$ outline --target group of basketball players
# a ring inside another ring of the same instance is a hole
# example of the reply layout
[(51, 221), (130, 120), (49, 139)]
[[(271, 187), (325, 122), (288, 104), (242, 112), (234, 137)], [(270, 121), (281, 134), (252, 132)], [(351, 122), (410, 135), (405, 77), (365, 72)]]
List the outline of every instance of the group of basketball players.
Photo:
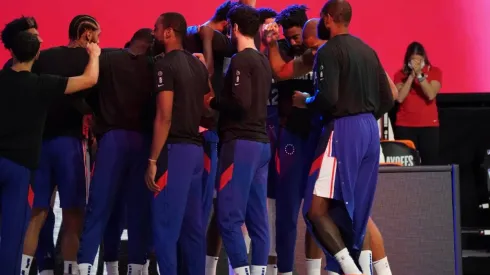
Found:
[[(378, 275), (391, 275), (380, 232), (369, 217), (375, 191), (379, 161), (379, 130), (376, 120), (391, 108), (396, 91), (373, 49), (347, 32), (353, 11), (346, 0), (329, 0), (320, 12), (320, 18), (308, 20), (305, 5), (291, 5), (279, 13), (267, 8), (255, 9), (255, 1), (226, 2), (218, 7), (213, 17), (202, 25), (189, 27), (181, 13), (167, 12), (157, 18), (154, 29), (140, 29), (123, 49), (99, 49), (98, 44), (101, 27), (93, 16), (81, 15), (74, 17), (69, 26), (69, 44), (39, 52), (42, 41), (35, 18), (22, 17), (6, 25), (0, 38), (13, 57), (0, 72), (0, 183), (1, 207), (0, 273), (7, 275), (28, 274), (35, 256), (41, 275), (54, 275), (53, 215), (53, 194), (57, 189), (63, 214), (62, 254), (65, 274), (90, 275), (100, 243), (104, 242), (104, 258), (109, 275), (118, 274), (118, 251), (122, 229), (128, 228), (128, 274), (148, 274), (148, 255), (155, 251), (160, 274), (215, 274), (222, 242), (235, 275), (293, 274), (299, 207), (309, 230), (305, 236), (307, 275), (320, 275), (323, 252), (327, 257), (328, 274), (373, 274), (373, 262)], [(245, 234), (251, 239), (251, 266), (248, 257), (248, 246)], [(86, 152), (91, 152), (96, 161), (90, 161)], [(279, 26), (283, 31), (284, 39), (279, 39)], [(31, 185), (34, 196), (27, 199)]]

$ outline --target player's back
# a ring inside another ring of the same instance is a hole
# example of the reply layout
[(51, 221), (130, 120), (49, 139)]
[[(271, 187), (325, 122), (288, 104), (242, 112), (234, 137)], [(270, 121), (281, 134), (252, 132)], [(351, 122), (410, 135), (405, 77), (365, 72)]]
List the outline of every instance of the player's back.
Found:
[[(340, 117), (364, 113), (374, 113), (379, 109), (380, 101), (380, 76), (384, 76), (384, 71), (376, 53), (373, 49), (358, 38), (348, 34), (338, 35), (329, 40), (317, 53), (317, 58), (333, 59), (333, 62), (338, 62), (339, 73), (338, 90), (338, 99), (333, 110), (331, 115), (335, 117)], [(322, 81), (323, 75), (323, 68), (319, 68), (319, 75), (316, 76), (318, 81)], [(330, 68), (326, 64), (325, 73), (328, 77)]]
[[(53, 102), (48, 111), (44, 133), (44, 138), (49, 138), (59, 136), (81, 136), (83, 119), (84, 112), (88, 112), (85, 108), (82, 98), (84, 94), (83, 91), (81, 94), (65, 96), (59, 98)], [(40, 74), (48, 74), (57, 75), (65, 77), (70, 77), (82, 75), (88, 62), (89, 58), (87, 51), (83, 48), (70, 48), (65, 46), (61, 46), (48, 49), (41, 52), (38, 60), (34, 63), (33, 72)]]
[(202, 139), (199, 133), (199, 126), (203, 110), (203, 103), (204, 95), (210, 91), (208, 83), (208, 72), (204, 64), (198, 59), (190, 53), (184, 50), (175, 50), (166, 54), (162, 59), (158, 61), (161, 65), (157, 64), (157, 89), (160, 90), (162, 85), (164, 93), (169, 88), (174, 93), (172, 115), (172, 122), (167, 143), (189, 143), (202, 145)]
[(110, 130), (119, 129), (138, 131), (150, 131), (151, 129), (154, 111), (152, 104), (153, 85), (154, 81), (153, 74), (153, 65), (150, 57), (146, 55), (134, 55), (124, 49), (105, 51), (100, 58), (100, 74), (99, 81), (96, 87), (96, 93), (91, 94), (89, 102), (95, 113), (96, 117), (96, 130), (97, 134), (102, 134)]
[(242, 139), (261, 142), (269, 142), (266, 131), (267, 109), (271, 86), (272, 72), (267, 57), (256, 50), (248, 48), (238, 53), (233, 56), (225, 80), (225, 87), (222, 95), (223, 99), (222, 102), (227, 102), (235, 101), (241, 107), (237, 108), (230, 106), (222, 109), (220, 116), (220, 140), (227, 141), (235, 139)]

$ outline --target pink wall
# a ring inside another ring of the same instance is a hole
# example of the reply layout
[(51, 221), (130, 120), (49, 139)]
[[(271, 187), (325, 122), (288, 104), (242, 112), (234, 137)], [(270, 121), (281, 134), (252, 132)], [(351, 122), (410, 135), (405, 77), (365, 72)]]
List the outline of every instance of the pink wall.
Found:
[[(483, 13), (490, 10), (490, 1), (486, 0), (463, 1), (451, 0), (381, 0), (377, 1), (351, 0), (353, 8), (352, 33), (362, 38), (377, 51), (387, 71), (392, 74), (400, 68), (406, 46), (415, 39), (426, 46), (432, 63), (443, 70), (443, 92), (490, 92), (490, 17)], [(42, 1), (26, 0), (6, 0), (0, 10), (0, 24), (2, 25), (15, 17), (22, 15), (35, 16), (40, 26), (40, 33), (45, 42), (43, 48), (67, 43), (68, 22), (77, 14), (86, 13), (95, 16), (99, 21), (103, 30), (101, 44), (105, 47), (122, 47), (137, 29), (143, 27), (152, 27), (157, 16), (166, 11), (175, 11), (183, 13), (191, 25), (203, 22), (213, 14), (214, 10), (222, 1), (218, 0), (190, 0), (186, 1), (162, 0), (117, 1), (113, 0), (86, 0), (80, 1), (46, 0)], [(297, 1), (292, 0), (270, 1), (258, 0), (258, 6), (268, 6), (278, 10)], [(324, 1), (308, 0), (304, 4), (309, 4), (311, 17), (317, 16)], [(9, 56), (7, 51), (0, 49), (0, 63), (6, 60)]]

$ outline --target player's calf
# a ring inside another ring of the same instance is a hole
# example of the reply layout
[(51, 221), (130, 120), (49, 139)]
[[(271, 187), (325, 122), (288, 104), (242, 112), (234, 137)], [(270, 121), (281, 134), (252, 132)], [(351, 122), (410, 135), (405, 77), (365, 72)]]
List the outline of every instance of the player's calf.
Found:
[(33, 259), (37, 249), (39, 239), (39, 235), (48, 215), (49, 208), (33, 208), (31, 214), (29, 224), (27, 230), (25, 234), (21, 266), (21, 274), (29, 274)]
[(83, 221), (84, 213), (83, 209), (79, 208), (74, 208), (70, 209), (63, 209), (63, 219), (64, 229), (63, 236), (61, 242), (61, 251), (64, 261), (64, 274), (78, 274), (77, 256), (79, 245), (79, 241), (83, 225)]

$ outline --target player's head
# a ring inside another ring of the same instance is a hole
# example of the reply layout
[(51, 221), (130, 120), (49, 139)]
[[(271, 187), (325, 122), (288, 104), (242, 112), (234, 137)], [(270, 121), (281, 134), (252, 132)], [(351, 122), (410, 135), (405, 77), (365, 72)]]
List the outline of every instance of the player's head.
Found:
[(332, 37), (342, 32), (346, 32), (351, 20), (352, 16), (352, 8), (349, 2), (345, 0), (329, 0), (323, 7), (320, 14), (321, 21), (318, 27), (318, 37), (324, 40), (328, 40)]
[(153, 38), (152, 31), (150, 28), (142, 28), (135, 32), (133, 36), (130, 41), (125, 48), (129, 48), (132, 53), (135, 54), (142, 54), (146, 53), (153, 42)]
[(404, 65), (403, 69), (405, 73), (408, 73), (412, 71), (411, 67), (411, 63), (413, 62), (417, 62), (421, 63), (422, 67), (426, 66), (431, 64), (428, 58), (427, 53), (424, 47), (421, 43), (417, 42), (411, 42), (407, 48), (404, 59)]
[(284, 36), (291, 46), (291, 47), (297, 51), (303, 49), (302, 30), (305, 23), (307, 22), (308, 18), (306, 12), (308, 8), (304, 5), (291, 5), (286, 8), (279, 13), (276, 18), (277, 23), (282, 26)]
[(253, 39), (257, 33), (259, 29), (260, 23), (260, 19), (259, 14), (256, 9), (246, 5), (241, 4), (237, 4), (230, 10), (227, 16), (229, 22), (232, 41), (236, 42), (236, 41), (242, 37), (252, 38)]
[(156, 21), (153, 33), (155, 40), (167, 47), (169, 44), (182, 46), (183, 41), (185, 36), (187, 32), (187, 23), (183, 15), (179, 13), (173, 12), (169, 12), (167, 13), (163, 13)]
[(13, 58), (18, 62), (29, 62), (34, 60), (38, 57), (40, 46), (42, 41), (37, 30), (38, 26), (34, 18), (30, 17), (22, 17), (14, 20), (7, 24), (6, 25), (1, 34), (1, 38), (5, 48), (10, 51)]
[(317, 29), (320, 19), (316, 18), (315, 18), (308, 20), (304, 26), (302, 33), (303, 37), (303, 44), (308, 48), (314, 51), (315, 51), (322, 45), (327, 41), (319, 39), (317, 33)]
[(227, 15), (230, 10), (237, 3), (228, 0), (219, 6), (216, 10), (211, 20), (214, 24), (215, 26), (215, 30), (216, 30), (226, 35), (228, 32), (228, 27), (227, 29), (228, 24)]
[(76, 15), (71, 21), (69, 27), (69, 38), (71, 42), (81, 42), (82, 44), (91, 43), (99, 43), (99, 37), (101, 33), (101, 29), (99, 24), (95, 18), (89, 15)]

